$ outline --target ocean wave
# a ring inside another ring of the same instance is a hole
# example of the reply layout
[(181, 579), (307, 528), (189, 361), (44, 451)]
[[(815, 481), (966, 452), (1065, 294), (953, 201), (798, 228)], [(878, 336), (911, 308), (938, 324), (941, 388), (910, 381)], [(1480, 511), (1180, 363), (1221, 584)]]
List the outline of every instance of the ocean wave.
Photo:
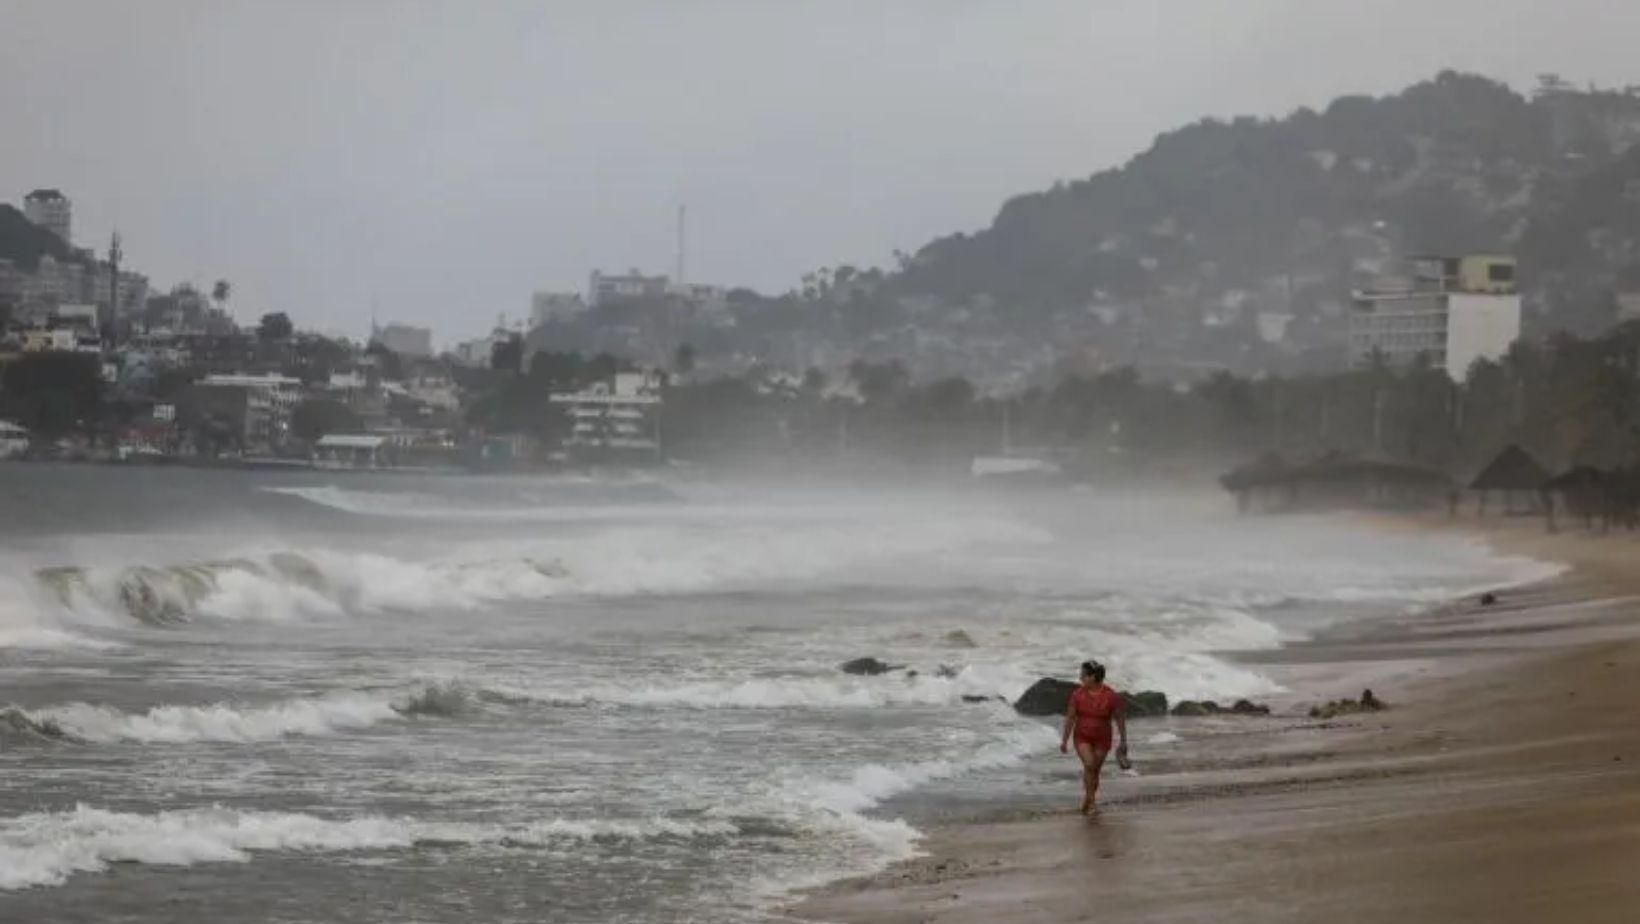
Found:
[(199, 706), (164, 705), (134, 714), (98, 704), (73, 703), (27, 711), (14, 706), (0, 711), (0, 727), (18, 734), (31, 733), (40, 737), (94, 743), (188, 744), (205, 742), (251, 744), (305, 736), (328, 736), (367, 728), (386, 722), (418, 716), (449, 716), (461, 711), (470, 696), (464, 688), (446, 684), (429, 684), (411, 691), (392, 694), (341, 693), (309, 698), (296, 698), (258, 706), (221, 703)]
[[(588, 500), (633, 500), (635, 490), (650, 500), (677, 500), (658, 480), (646, 477), (603, 478), (577, 475), (556, 477), (536, 476), (531, 483), (536, 487), (529, 489), (518, 486), (481, 491), (478, 499), (434, 492), (371, 490), (330, 485), (290, 486), (263, 486), (262, 492), (297, 498), (314, 505), (359, 516), (429, 520), (540, 521), (627, 518), (649, 518), (668, 515), (672, 510), (652, 504), (628, 507), (607, 503), (589, 503)], [(481, 503), (487, 493), (491, 503)]]
[(117, 645), (72, 631), (53, 615), (49, 604), (38, 585), (27, 581), (0, 576), (0, 649), (58, 650), (63, 649), (108, 649)]
[(774, 901), (798, 891), (852, 876), (869, 874), (916, 855), (923, 833), (901, 818), (879, 817), (872, 813), (890, 799), (937, 781), (954, 779), (986, 770), (1010, 767), (1053, 748), (1055, 731), (1038, 723), (1021, 721), (1014, 729), (997, 740), (974, 747), (955, 749), (956, 757), (894, 764), (874, 763), (857, 767), (848, 778), (817, 779), (791, 774), (769, 793), (749, 798), (739, 810), (760, 810), (764, 814), (789, 818), (795, 828), (852, 845), (857, 849), (838, 853), (823, 864), (789, 869), (749, 884), (752, 892), (762, 901)]
[(239, 811), (218, 806), (143, 814), (110, 811), (82, 805), (71, 811), (32, 814), (0, 820), (0, 891), (60, 885), (76, 874), (99, 872), (118, 862), (178, 867), (209, 863), (247, 862), (258, 852), (332, 853), (458, 846), (535, 847), (566, 841), (685, 839), (732, 836), (738, 831), (732, 823), (720, 820), (690, 821), (666, 818), (638, 819), (555, 819), (512, 825), (430, 822), (375, 816), (338, 820), (297, 813)]
[(708, 681), (682, 680), (641, 685), (592, 684), (573, 688), (552, 687), (526, 682), (513, 683), (493, 681), (485, 683), (487, 693), (510, 700), (565, 706), (666, 707), (688, 709), (849, 709), (891, 706), (945, 705), (963, 702), (964, 697), (996, 698), (1021, 691), (1034, 679), (1010, 668), (1003, 671), (957, 671), (955, 676), (943, 677), (921, 672), (913, 678), (902, 672), (878, 677), (774, 677)]
[(723, 526), (704, 531), (675, 526), (622, 527), (570, 540), (510, 539), (468, 544), (444, 551), (439, 558), (416, 560), (368, 551), (329, 549), (276, 549), (181, 564), (70, 565), (36, 570), (36, 586), (59, 606), (106, 623), (109, 616), (126, 617), (159, 627), (202, 619), (271, 621), (334, 618), (352, 613), (474, 609), (506, 601), (699, 593), (753, 588), (859, 572), (907, 556), (939, 555), (978, 542), (1043, 540), (1045, 533), (1011, 521), (977, 517), (873, 525), (837, 522), (796, 529), (762, 523)]

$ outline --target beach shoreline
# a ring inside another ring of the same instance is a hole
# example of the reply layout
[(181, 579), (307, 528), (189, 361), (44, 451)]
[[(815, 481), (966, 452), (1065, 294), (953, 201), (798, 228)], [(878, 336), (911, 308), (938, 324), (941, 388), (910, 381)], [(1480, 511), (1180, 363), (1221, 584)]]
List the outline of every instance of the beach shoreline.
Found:
[[(1371, 685), (1394, 708), (1317, 723), (1298, 716), (1249, 725), (1244, 743), (1220, 761), (1176, 769), (1139, 781), (1107, 776), (1108, 808), (1091, 822), (1073, 812), (1074, 786), (1068, 783), (1064, 804), (952, 819), (928, 827), (920, 855), (872, 876), (822, 887), (782, 910), (796, 919), (837, 924), (1018, 922), (1126, 919), (1149, 921), (1630, 921), (1640, 914), (1640, 888), (1626, 862), (1640, 846), (1640, 573), (1640, 543), (1628, 535), (1594, 536), (1572, 528), (1550, 535), (1538, 519), (1371, 516), (1364, 525), (1382, 531), (1453, 532), (1486, 542), (1501, 553), (1563, 563), (1568, 571), (1546, 582), (1500, 589), (1494, 604), (1459, 599), (1408, 615), (1353, 625), (1258, 657), (1335, 679), (1337, 696), (1356, 696), (1355, 684)], [(1144, 764), (1145, 723), (1134, 723), (1135, 756)]]

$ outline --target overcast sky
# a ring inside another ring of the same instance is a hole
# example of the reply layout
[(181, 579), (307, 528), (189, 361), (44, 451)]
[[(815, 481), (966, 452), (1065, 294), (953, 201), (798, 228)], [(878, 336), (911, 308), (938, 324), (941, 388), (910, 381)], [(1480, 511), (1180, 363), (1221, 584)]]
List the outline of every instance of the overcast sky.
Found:
[(498, 314), (523, 315), (533, 289), (583, 290), (591, 268), (671, 271), (676, 206), (689, 205), (689, 279), (783, 291), (816, 265), (887, 263), (893, 248), (914, 250), (936, 235), (986, 226), (1006, 197), (1121, 163), (1159, 132), (1205, 115), (1276, 114), (1352, 92), (1389, 93), (1447, 67), (1482, 72), (1526, 89), (1542, 70), (1606, 84), (1640, 83), (1640, 5), (1629, 0), (1167, 0), (646, 0), (390, 2), (386, 0), (0, 0), (0, 197), (16, 203), (33, 187), (57, 186), (73, 199), (77, 242), (102, 249), (118, 224), (130, 264), (161, 285), (231, 279), (240, 318), (283, 309), (303, 326), (362, 335), (371, 316), (433, 325), (441, 342), (485, 333)]

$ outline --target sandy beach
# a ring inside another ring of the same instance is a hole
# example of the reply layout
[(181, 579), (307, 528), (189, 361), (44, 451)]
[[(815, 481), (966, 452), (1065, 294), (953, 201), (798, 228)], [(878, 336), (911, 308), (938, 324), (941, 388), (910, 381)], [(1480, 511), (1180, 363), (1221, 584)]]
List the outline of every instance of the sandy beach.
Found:
[(1262, 657), (1336, 697), (1355, 696), (1368, 685), (1393, 706), (1387, 711), (1314, 722), (1290, 703), (1270, 720), (1253, 720), (1216, 755), (1196, 765), (1146, 767), (1145, 737), (1192, 720), (1134, 722), (1134, 752), (1145, 775), (1137, 780), (1107, 775), (1104, 813), (1091, 821), (1075, 813), (1075, 767), (1066, 762), (1064, 804), (949, 819), (929, 828), (922, 856), (867, 879), (840, 883), (810, 896), (789, 910), (796, 919), (854, 924), (1074, 921), (1633, 922), (1640, 914), (1640, 567), (1640, 542), (1628, 535), (1594, 536), (1572, 527), (1549, 535), (1540, 520), (1373, 518), (1374, 529), (1460, 530), (1480, 536), (1500, 551), (1568, 564), (1563, 577), (1530, 587), (1501, 590), (1492, 606), (1471, 597), (1402, 617), (1350, 626)]

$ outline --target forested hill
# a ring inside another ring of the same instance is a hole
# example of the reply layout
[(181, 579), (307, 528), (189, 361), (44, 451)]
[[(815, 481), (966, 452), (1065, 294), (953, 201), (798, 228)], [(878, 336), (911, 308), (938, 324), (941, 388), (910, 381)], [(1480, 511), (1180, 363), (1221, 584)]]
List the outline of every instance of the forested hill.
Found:
[(18, 266), (32, 271), (37, 265), (41, 257), (49, 255), (60, 261), (72, 260), (74, 256), (69, 246), (54, 234), (30, 222), (20, 210), (8, 204), (0, 204), (0, 260), (9, 260)]
[(988, 229), (938, 239), (908, 257), (871, 292), (886, 324), (925, 325), (957, 316), (979, 336), (1026, 337), (1079, 351), (1092, 361), (1167, 367), (1295, 368), (1327, 362), (1340, 345), (1349, 288), (1394, 269), (1403, 253), (1500, 251), (1520, 256), (1531, 328), (1592, 331), (1616, 319), (1614, 292), (1640, 284), (1640, 155), (1626, 153), (1640, 136), (1640, 94), (1581, 89), (1547, 78), (1530, 97), (1484, 77), (1447, 72), (1393, 96), (1340, 98), (1322, 111), (1303, 109), (1281, 119), (1207, 120), (1166, 134), (1125, 165), (1007, 201)]

